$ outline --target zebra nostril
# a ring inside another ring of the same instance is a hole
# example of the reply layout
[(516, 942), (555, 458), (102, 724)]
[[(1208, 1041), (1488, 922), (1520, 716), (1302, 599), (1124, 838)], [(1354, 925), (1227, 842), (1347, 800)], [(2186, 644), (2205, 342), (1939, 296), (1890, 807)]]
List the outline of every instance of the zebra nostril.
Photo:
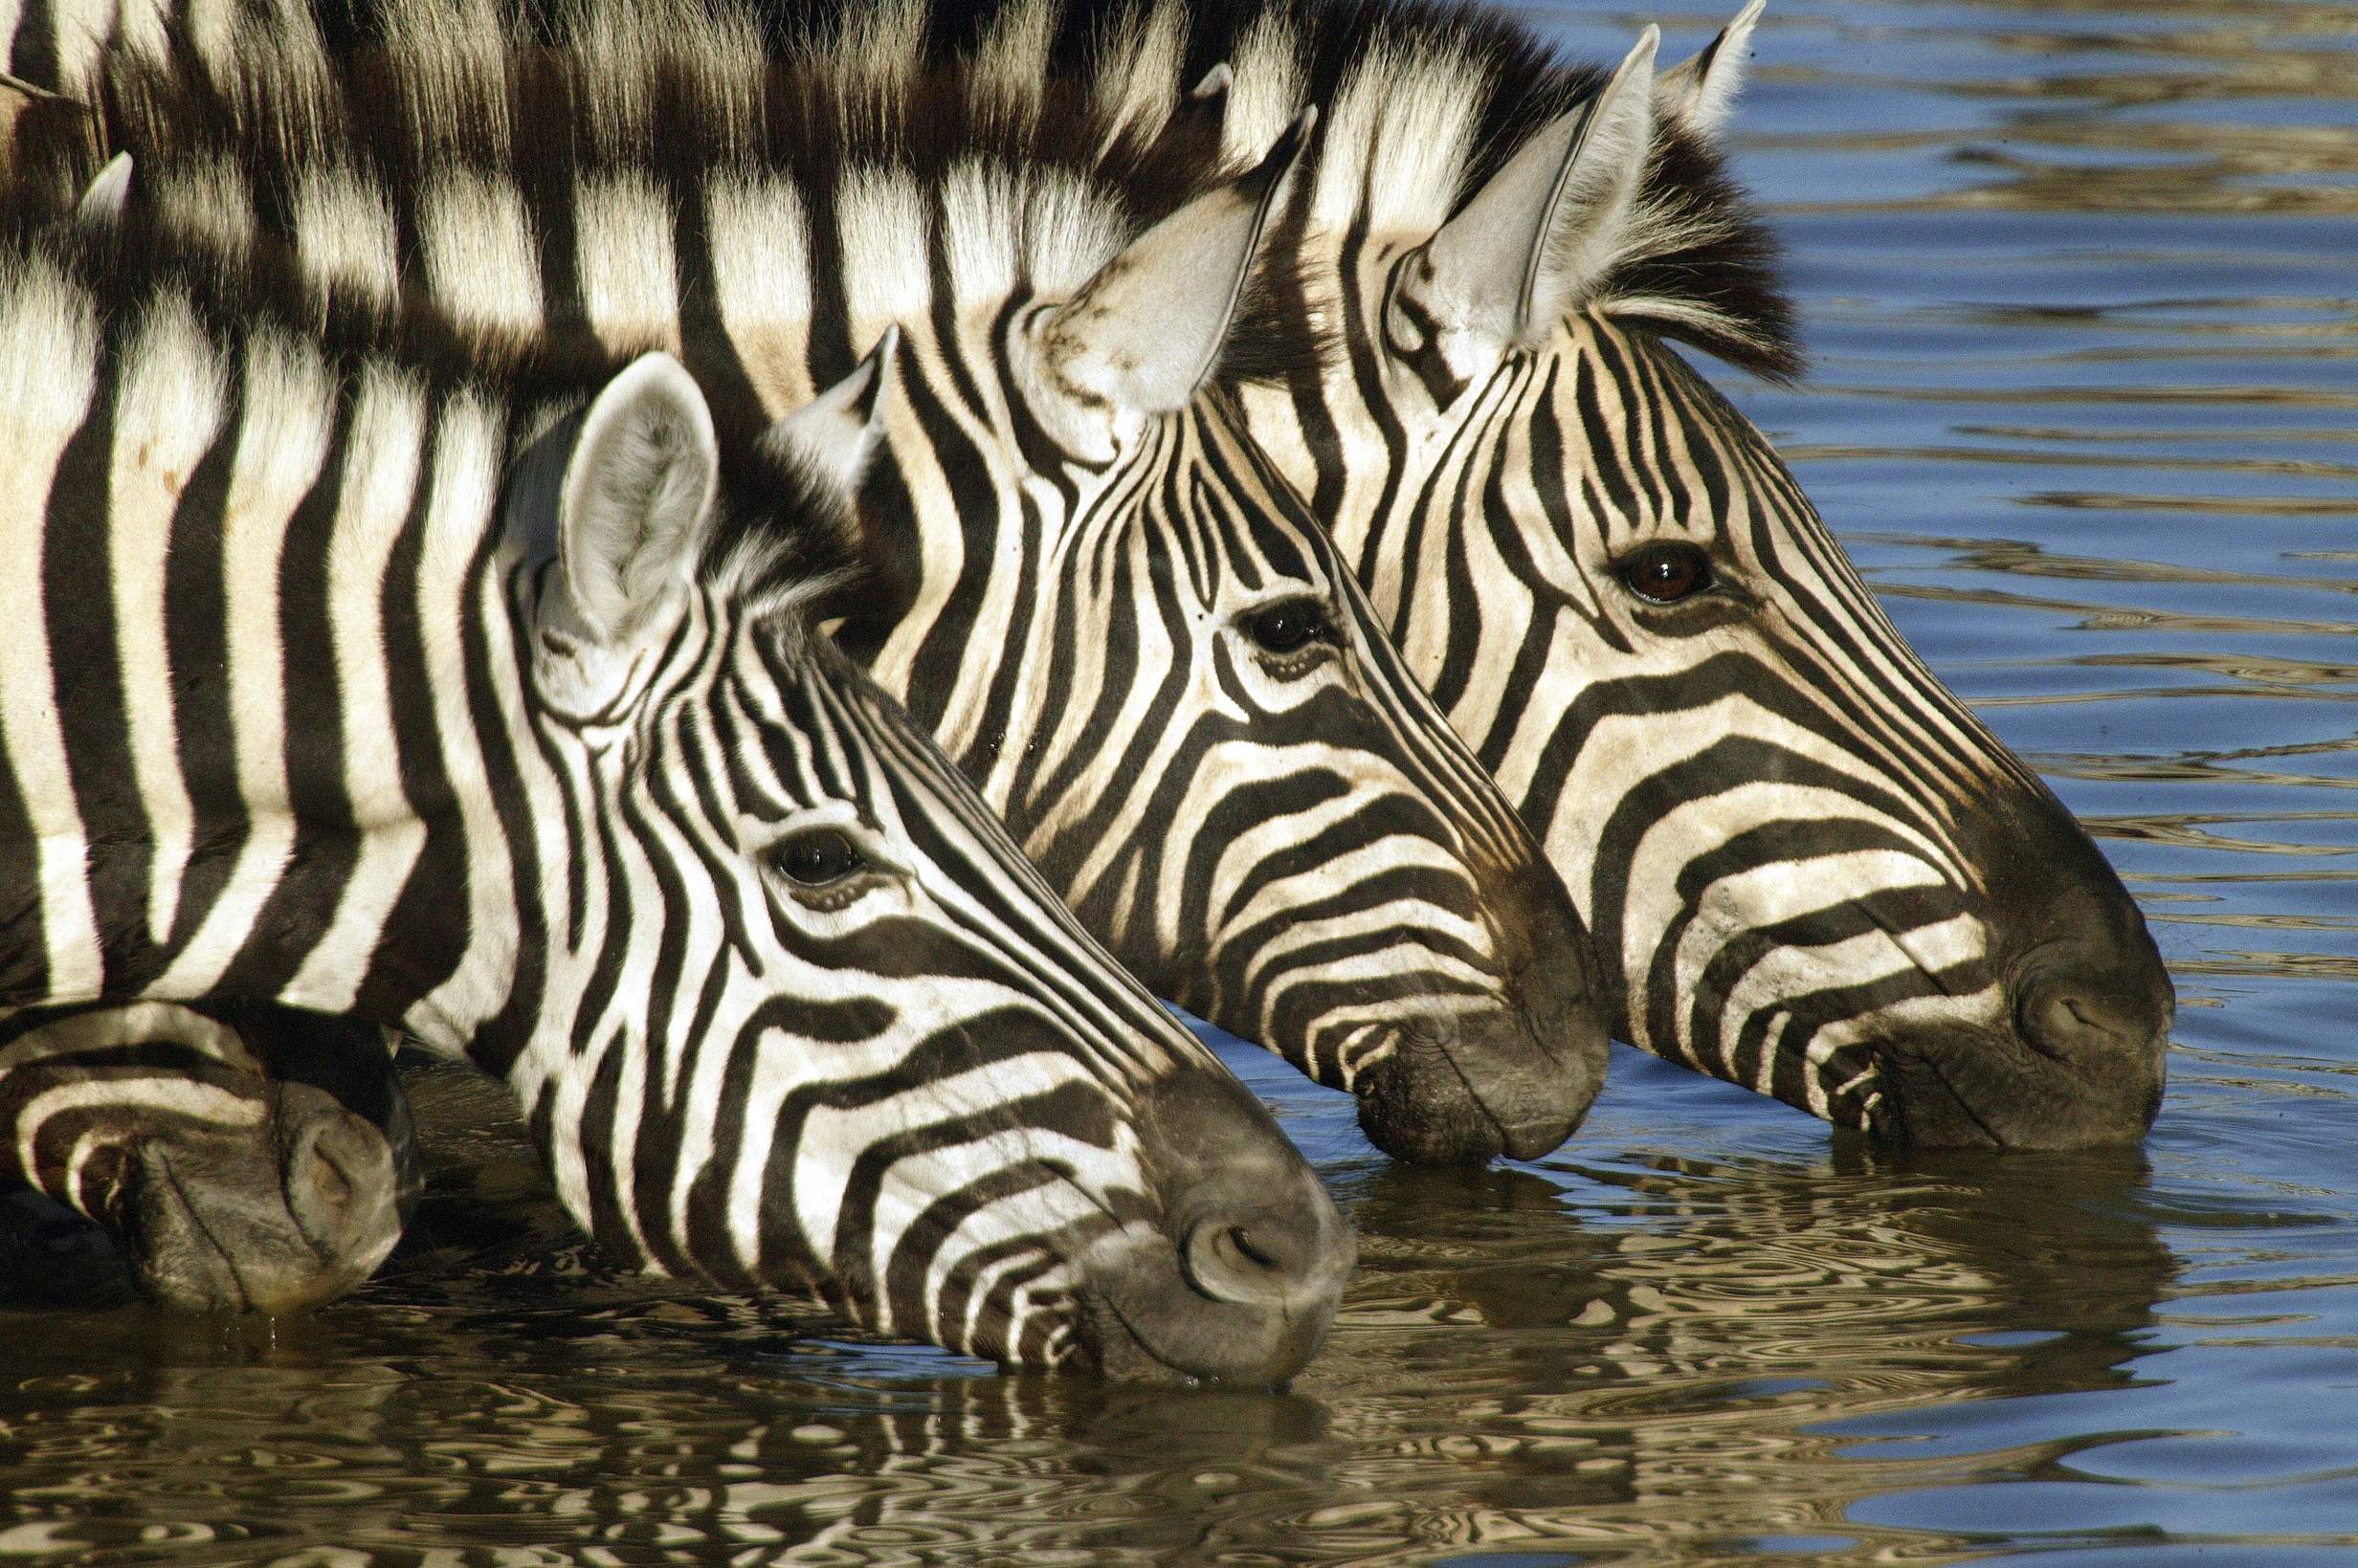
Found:
[(1199, 1221), (1189, 1229), (1182, 1251), (1188, 1279), (1200, 1293), (1215, 1301), (1264, 1308), (1288, 1309), (1309, 1297), (1325, 1294), (1333, 1283), (1328, 1263), (1334, 1248), (1317, 1211), (1262, 1207), (1246, 1213), (1216, 1214)]
[(1263, 1270), (1275, 1270), (1280, 1267), (1279, 1259), (1255, 1245), (1253, 1238), (1244, 1226), (1231, 1226), (1218, 1241), (1224, 1249)]
[(2169, 1031), (2174, 1010), (2167, 981), (2138, 965), (2103, 962), (2101, 955), (2072, 947), (2050, 947), (2022, 967), (2016, 985), (2015, 1023), (2024, 1041), (2044, 1054), (2063, 1062), (2084, 1062), (2093, 1057), (2148, 1049)]

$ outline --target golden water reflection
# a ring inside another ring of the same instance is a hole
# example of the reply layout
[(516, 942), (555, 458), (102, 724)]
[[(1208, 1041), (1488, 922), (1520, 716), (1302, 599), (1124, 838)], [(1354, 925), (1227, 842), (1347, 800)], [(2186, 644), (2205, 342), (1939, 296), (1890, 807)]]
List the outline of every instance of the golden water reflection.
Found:
[(2125, 1387), (2176, 1269), (2141, 1208), (2147, 1171), (2141, 1156), (2019, 1161), (1911, 1159), (1843, 1148), (1805, 1162), (1655, 1158), (1643, 1165), (1451, 1173), (1368, 1168), (1343, 1184), (1362, 1232), (1364, 1264), (1330, 1346), (1290, 1395), (1177, 1391), (971, 1374), (948, 1358), (794, 1338), (815, 1320), (745, 1300), (709, 1301), (606, 1274), (565, 1229), (523, 1148), (486, 1129), (480, 1089), (440, 1071), (412, 1082), (435, 1158), (435, 1194), (391, 1274), (354, 1301), (266, 1333), (129, 1314), (11, 1322), (19, 1375), (0, 1398), (0, 1458), (13, 1481), (0, 1517), (0, 1557), (32, 1546), (214, 1548), (252, 1561), (301, 1541), (338, 1540), (369, 1560), (416, 1560), (463, 1546), (524, 1556), (612, 1548), (633, 1561), (745, 1550), (753, 1561), (907, 1562), (1266, 1560), (1403, 1563), (1449, 1549), (1546, 1544), (1615, 1560), (1771, 1536), (1839, 1537), (1821, 1560), (1895, 1560), (1935, 1543), (1844, 1521), (1856, 1497), (2024, 1463), (2019, 1444), (1967, 1457), (1864, 1456), (1843, 1427), (1921, 1406)]
[[(2123, 0), (1775, 0), (1733, 143), (1789, 240), (1817, 371), (1797, 390), (1716, 376), (1778, 440), (1908, 636), (2090, 824), (2150, 914), (2182, 999), (2169, 1100), (2142, 1158), (1902, 1159), (1843, 1144), (1778, 1108), (1623, 1062), (1583, 1137), (1547, 1168), (1455, 1175), (1381, 1169), (1313, 1090), (1273, 1087), (1361, 1224), (1364, 1263), (1329, 1347), (1290, 1395), (1190, 1393), (995, 1377), (944, 1356), (835, 1342), (821, 1314), (613, 1277), (553, 1211), (536, 1166), (466, 1080), (430, 1074), (416, 1097), (434, 1133), (437, 1187), (394, 1269), (355, 1301), (269, 1329), (148, 1316), (0, 1316), (0, 1557), (204, 1562), (1422, 1563), (1478, 1550), (1604, 1562), (1948, 1562), (2048, 1549), (2145, 1568), (2177, 1550), (2325, 1561), (2358, 1551), (2358, 1445), (2330, 1390), (2358, 1386), (2358, 692), (2352, 692), (2358, 472), (2358, 10), (2339, 4)], [(1651, 10), (1521, 6), (1590, 55), (1616, 56)], [(1732, 1), (1663, 16), (1673, 56), (1699, 43)]]

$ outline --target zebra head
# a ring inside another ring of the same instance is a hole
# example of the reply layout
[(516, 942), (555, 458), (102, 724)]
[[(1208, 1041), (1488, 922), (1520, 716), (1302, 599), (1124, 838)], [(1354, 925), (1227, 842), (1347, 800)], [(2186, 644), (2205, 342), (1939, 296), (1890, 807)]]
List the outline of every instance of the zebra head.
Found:
[(669, 356), (642, 357), (522, 460), (507, 494), (510, 538), (529, 541), (507, 566), (528, 700), (514, 748), (546, 843), (562, 844), (567, 870), (532, 924), (547, 953), (538, 1027), (507, 1069), (574, 1214), (620, 1254), (727, 1283), (812, 1285), (867, 1327), (1010, 1362), (1271, 1382), (1290, 1377), (1323, 1337), (1353, 1254), (1349, 1227), (1258, 1103), (1077, 924), (946, 757), (806, 619), (834, 574), (813, 539), (848, 533), (848, 483), (868, 461), (888, 338), (845, 382), (725, 457), (699, 385)]
[[(1354, 1251), (1348, 1226), (1255, 1098), (1084, 933), (941, 752), (810, 624), (850, 557), (850, 485), (874, 448), (878, 359), (778, 423), (723, 440), (702, 388), (674, 358), (564, 347), (489, 357), (428, 311), (341, 299), (293, 268), (209, 250), (187, 235), (19, 221), (0, 232), (0, 533), (17, 563), (0, 753), (0, 893), (14, 919), (0, 954), (0, 1006), (262, 1008), (399, 1027), (514, 1087), (571, 1213), (621, 1257), (733, 1285), (817, 1288), (868, 1327), (1012, 1362), (1274, 1382), (1301, 1365), (1325, 1329)], [(255, 1124), (273, 1085), (209, 1029), (150, 1060), (185, 1064), (71, 1085), (69, 1131), (129, 1100), (218, 1129)], [(0, 1144), (22, 1167), (42, 1130), (19, 1118)], [(1, 1049), (0, 1081), (29, 1062)], [(70, 1039), (33, 1043), (53, 1065)]]
[[(1263, 231), (1301, 141), (1299, 125), (1249, 173), (1183, 206), (1070, 285), (1003, 288), (961, 305), (968, 333), (916, 332), (887, 409), (887, 472), (864, 493), (870, 555), (910, 564), (901, 592), (853, 617), (840, 635), (964, 765), (1053, 885), (1152, 989), (1216, 1024), (1275, 1048), (1317, 1080), (1358, 1094), (1363, 1126), (1388, 1153), (1429, 1160), (1536, 1156), (1556, 1147), (1581, 1119), (1602, 1078), (1604, 1036), (1577, 922), (1526, 830), (1403, 667), (1330, 540), (1242, 431), (1230, 393), (1213, 382)], [(982, 230), (1011, 221), (1004, 210), (971, 221), (951, 202), (936, 272), (991, 248)], [(1049, 229), (1055, 188), (1013, 177), (1001, 186), (1018, 222)], [(914, 232), (883, 254), (925, 255), (928, 238)]]
[[(1712, 137), (1731, 99), (1757, 4), (1699, 61), (1657, 81), (1653, 29), (1609, 79), (1547, 67), (1510, 23), (1395, 37), (1377, 27), (1301, 90), (1330, 103), (1302, 224), (1332, 238), (1344, 356), (1318, 383), (1252, 403), (1254, 429), (1292, 459), (1416, 672), (1542, 839), (1591, 929), (1617, 1005), (1617, 1033), (1641, 1048), (1882, 1137), (1925, 1143), (2080, 1144), (2136, 1139), (2158, 1108), (2172, 994), (2141, 915), (2102, 855), (2046, 787), (1942, 685), (1899, 636), (1767, 440), (1669, 346), (1678, 338), (1775, 377), (1798, 364), (1765, 233), (1721, 170)], [(1267, 134), (1231, 114), (1231, 145)]]

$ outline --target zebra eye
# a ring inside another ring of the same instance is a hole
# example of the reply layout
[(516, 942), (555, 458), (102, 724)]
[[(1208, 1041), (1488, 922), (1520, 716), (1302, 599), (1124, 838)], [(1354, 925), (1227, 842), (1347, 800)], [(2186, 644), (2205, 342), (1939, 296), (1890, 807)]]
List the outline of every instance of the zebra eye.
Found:
[(1325, 632), (1327, 625), (1324, 605), (1314, 598), (1299, 597), (1275, 604), (1253, 613), (1246, 622), (1247, 632), (1260, 649), (1275, 655), (1296, 652)]
[(822, 828), (803, 832), (787, 839), (772, 851), (777, 866), (790, 880), (807, 887), (823, 887), (841, 881), (862, 869), (866, 862), (848, 838), (838, 830)]
[(1633, 593), (1654, 604), (1675, 604), (1711, 586), (1714, 581), (1708, 557), (1700, 547), (1681, 541), (1667, 541), (1645, 546), (1624, 559), (1617, 569), (1621, 581)]

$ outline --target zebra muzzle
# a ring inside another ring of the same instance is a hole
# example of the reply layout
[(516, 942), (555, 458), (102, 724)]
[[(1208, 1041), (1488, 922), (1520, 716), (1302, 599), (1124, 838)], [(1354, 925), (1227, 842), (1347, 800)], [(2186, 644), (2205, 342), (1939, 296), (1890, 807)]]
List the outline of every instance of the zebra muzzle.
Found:
[(1601, 1088), (1608, 1059), (1610, 1020), (1588, 938), (1555, 876), (1535, 860), (1529, 867), (1492, 876), (1491, 905), (1517, 917), (1498, 927), (1502, 995), (1478, 1008), (1404, 1021), (1389, 1052), (1361, 1071), (1356, 1083), (1362, 1129), (1378, 1148), (1396, 1159), (1422, 1163), (1475, 1163), (1501, 1157), (1527, 1160), (1549, 1154), (1574, 1133)]
[(1151, 1181), (1162, 1208), (1162, 1226), (1131, 1225), (1088, 1255), (1083, 1271), (1099, 1309), (1094, 1315), (1100, 1366), (1109, 1376), (1168, 1380), (1174, 1377), (1258, 1386), (1281, 1385), (1313, 1356), (1331, 1323), (1357, 1254), (1353, 1228), (1260, 1104), (1223, 1071), (1189, 1069), (1154, 1085), (1139, 1124)]
[(373, 1272), (400, 1236), (405, 1190), (397, 1140), (309, 1084), (288, 1083), (271, 1088), (269, 1125), (255, 1132), (151, 1140), (136, 1147), (130, 1235), (142, 1285), (156, 1299), (180, 1310), (283, 1313), (300, 1310), (346, 1292)]

